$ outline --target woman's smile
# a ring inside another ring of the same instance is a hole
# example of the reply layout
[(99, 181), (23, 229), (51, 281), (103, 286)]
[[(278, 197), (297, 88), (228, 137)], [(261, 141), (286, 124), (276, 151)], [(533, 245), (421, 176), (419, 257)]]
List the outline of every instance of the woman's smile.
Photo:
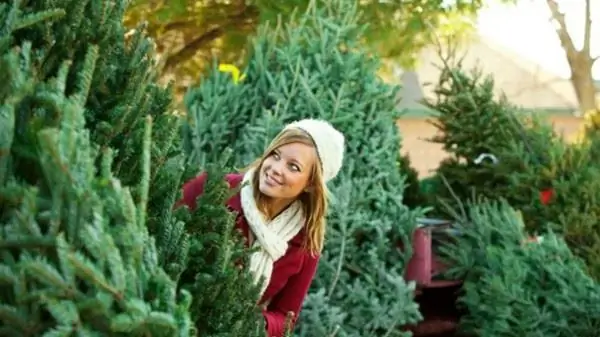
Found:
[(264, 175), (265, 179), (265, 183), (270, 186), (273, 187), (280, 186), (284, 184), (281, 182), (282, 181), (273, 177), (275, 176), (268, 174), (270, 173), (265, 172)]

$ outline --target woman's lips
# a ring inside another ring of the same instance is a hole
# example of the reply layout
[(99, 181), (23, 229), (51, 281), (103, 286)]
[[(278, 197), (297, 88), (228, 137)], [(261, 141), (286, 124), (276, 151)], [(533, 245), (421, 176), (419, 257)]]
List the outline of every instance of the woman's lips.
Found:
[(275, 186), (282, 185), (282, 183), (267, 173), (265, 173), (266, 181), (269, 185)]

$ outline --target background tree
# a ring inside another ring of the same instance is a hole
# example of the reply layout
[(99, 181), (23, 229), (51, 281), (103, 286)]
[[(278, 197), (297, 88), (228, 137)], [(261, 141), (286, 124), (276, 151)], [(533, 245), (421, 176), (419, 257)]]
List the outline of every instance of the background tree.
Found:
[(383, 83), (377, 75), (379, 60), (363, 48), (360, 40), (363, 30), (357, 16), (356, 4), (342, 0), (325, 3), (316, 2), (305, 12), (300, 11), (286, 23), (262, 28), (252, 46), (247, 66), (242, 69), (243, 79), (236, 83), (230, 75), (219, 72), (215, 69), (185, 96), (188, 112), (185, 139), (190, 158), (198, 163), (214, 162), (225, 147), (231, 146), (235, 155), (232, 163), (240, 169), (261, 154), (272, 138), (286, 123), (303, 118), (324, 118), (344, 133), (347, 139), (345, 162), (339, 176), (328, 185), (333, 197), (327, 227), (327, 237), (317, 274), (305, 304), (295, 333), (299, 336), (366, 336), (371, 335), (406, 336), (401, 327), (421, 320), (420, 313), (414, 299), (414, 285), (405, 283), (403, 276), (405, 263), (412, 253), (397, 250), (400, 241), (408, 248), (420, 210), (407, 209), (402, 200), (406, 176), (400, 168), (400, 136), (395, 121), (399, 115), (396, 102), (397, 88)]
[(463, 203), (452, 211), (457, 234), (441, 249), (441, 254), (451, 267), (447, 272), (447, 278), (465, 280), (458, 302), (465, 311), (459, 324), (463, 333), (482, 337), (521, 336), (525, 337), (544, 336), (559, 337), (574, 336), (596, 336), (600, 325), (599, 284), (585, 272), (585, 266), (571, 251), (561, 236), (545, 231), (541, 233), (541, 240), (530, 241), (519, 213), (505, 202), (482, 202), (478, 199)]
[(559, 1), (553, 0), (546, 0), (549, 9), (552, 17), (556, 24), (556, 33), (559, 39), (571, 71), (571, 75), (570, 79), (576, 94), (580, 109), (584, 113), (598, 110), (596, 95), (597, 91), (592, 72), (595, 63), (600, 57), (600, 55), (592, 55), (591, 47), (592, 43), (592, 0), (585, 0), (585, 9), (581, 19), (584, 23), (583, 40), (582, 45), (579, 49), (575, 46), (574, 41), (566, 23), (565, 14), (561, 11)]
[[(248, 37), (254, 34), (259, 24), (266, 22), (275, 23), (280, 15), (282, 22), (286, 22), (295, 8), (303, 12), (307, 7), (309, 0), (281, 1), (244, 1), (238, 0), (227, 2), (195, 0), (152, 1), (146, 0), (135, 0), (128, 9), (126, 17), (126, 24), (133, 27), (142, 21), (148, 21), (147, 31), (156, 41), (159, 50), (162, 75), (165, 79), (177, 78), (177, 84), (185, 87), (195, 82), (214, 56), (218, 56), (221, 62), (241, 65), (247, 56)], [(440, 32), (454, 35), (467, 30), (471, 27), (470, 17), (482, 6), (483, 0), (447, 0), (405, 1), (389, 2), (373, 1), (361, 1), (358, 5), (362, 14), (360, 23), (370, 25), (363, 33), (362, 41), (381, 56), (393, 58), (406, 66), (414, 62), (417, 51), (430, 42), (429, 27), (435, 27)]]

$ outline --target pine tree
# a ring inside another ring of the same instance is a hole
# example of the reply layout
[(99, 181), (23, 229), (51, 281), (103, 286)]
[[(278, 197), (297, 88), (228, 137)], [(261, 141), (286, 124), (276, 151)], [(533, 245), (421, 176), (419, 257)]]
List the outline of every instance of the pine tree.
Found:
[(464, 332), (483, 337), (521, 336), (525, 337), (544, 336), (558, 337), (577, 336), (596, 336), (600, 325), (600, 286), (585, 271), (585, 266), (571, 252), (563, 239), (551, 232), (545, 232), (535, 243), (528, 239), (521, 216), (504, 201), (496, 202), (470, 203), (461, 210), (455, 210), (456, 228), (460, 234), (455, 236), (455, 240), (443, 248), (442, 255), (452, 267), (448, 272), (448, 276), (465, 280), (459, 301), (467, 313), (461, 320), (461, 327)]
[(405, 178), (400, 172), (400, 138), (395, 122), (398, 117), (395, 100), (397, 88), (386, 85), (377, 76), (378, 60), (359, 47), (361, 28), (356, 25), (356, 8), (352, 2), (333, 1), (318, 8), (312, 3), (306, 13), (298, 13), (292, 21), (284, 25), (262, 27), (253, 45), (253, 50), (241, 80), (233, 82), (232, 75), (215, 70), (187, 94), (188, 122), (186, 129), (186, 143), (189, 155), (200, 163), (213, 161), (227, 146), (231, 146), (235, 156), (231, 163), (237, 167), (243, 167), (259, 156), (272, 138), (287, 123), (304, 117), (327, 119), (347, 136), (346, 160), (341, 173), (329, 187), (334, 197), (328, 219), (327, 238), (317, 275), (295, 331), (297, 336), (363, 336), (387, 332), (389, 336), (404, 336), (401, 326), (419, 321), (420, 314), (413, 300), (413, 286), (406, 284), (402, 277), (405, 263), (412, 253), (398, 254), (397, 243), (401, 240), (407, 247), (419, 212), (410, 210), (402, 202)]
[[(85, 105), (99, 53), (97, 46), (88, 47), (78, 67), (69, 59), (64, 59), (54, 75), (41, 76), (39, 61), (48, 56), (47, 50), (38, 48), (34, 41), (21, 40), (21, 31), (58, 22), (65, 17), (66, 10), (51, 8), (45, 11), (33, 11), (20, 7), (18, 0), (0, 5), (0, 14), (3, 34), (0, 40), (0, 70), (6, 77), (0, 94), (2, 99), (0, 131), (0, 193), (1, 223), (0, 240), (2, 287), (0, 294), (0, 334), (4, 336), (138, 336), (188, 336), (191, 328), (188, 310), (191, 296), (183, 291), (183, 298), (178, 298), (176, 285), (159, 266), (155, 245), (146, 228), (146, 212), (150, 174), (150, 157), (152, 118), (145, 119), (139, 158), (140, 172), (137, 201), (133, 198), (129, 188), (117, 179), (112, 170), (114, 154), (111, 148), (98, 146), (91, 141), (89, 129), (85, 128)], [(71, 73), (75, 74), (71, 89), (66, 88)]]
[[(437, 170), (433, 193), (437, 201), (438, 211), (444, 212), (444, 204), (456, 205), (455, 198), (466, 200), (475, 195), (493, 200), (504, 199), (523, 214), (527, 231), (532, 235), (550, 230), (564, 236), (567, 243), (575, 253), (586, 261), (589, 270), (595, 278), (600, 279), (600, 265), (597, 261), (600, 256), (600, 241), (595, 239), (598, 228), (598, 194), (600, 190), (600, 171), (594, 161), (594, 143), (569, 144), (555, 132), (550, 124), (538, 115), (526, 112), (512, 105), (503, 98), (494, 98), (494, 83), (490, 76), (483, 78), (479, 71), (468, 73), (459, 67), (444, 70), (437, 91), (438, 95), (437, 102), (430, 102), (430, 106), (441, 113), (436, 125), (443, 134), (431, 141), (442, 143), (451, 156)], [(475, 159), (482, 154), (490, 154), (494, 156), (493, 160), (485, 159), (478, 164)], [(542, 194), (551, 191), (549, 200), (543, 200)], [(447, 179), (449, 189), (442, 180), (442, 176)]]
[[(232, 293), (219, 312), (205, 316), (198, 315), (198, 308), (216, 306), (221, 299), (203, 295), (198, 289), (209, 288), (214, 291), (217, 282), (232, 288), (252, 292), (237, 264), (246, 251), (230, 232), (201, 232), (210, 229), (230, 228), (234, 223), (223, 204), (226, 187), (210, 183), (198, 211), (189, 213), (182, 208), (173, 211), (184, 180), (197, 173), (197, 168), (186, 166), (180, 147), (180, 120), (170, 109), (171, 93), (156, 83), (152, 44), (140, 31), (125, 32), (121, 17), (128, 1), (62, 1), (12, 2), (0, 6), (4, 34), (1, 39), (2, 71), (8, 76), (1, 92), (3, 97), (0, 162), (1, 199), (4, 280), (1, 298), (6, 310), (0, 316), (5, 319), (1, 335), (20, 336), (38, 336), (55, 328), (66, 334), (72, 330), (85, 336), (126, 336), (131, 335), (166, 336), (209, 335), (253, 336), (247, 331), (228, 332), (258, 325), (256, 315), (244, 314), (250, 307), (243, 298), (231, 299), (241, 293)], [(32, 285), (24, 285), (25, 269), (33, 273)], [(204, 326), (202, 317), (220, 317), (213, 324)], [(59, 253), (55, 241), (70, 249), (71, 253)], [(190, 258), (207, 262), (204, 268), (190, 262)], [(220, 269), (210, 267), (218, 258)], [(148, 120), (153, 122), (151, 138)], [(202, 217), (206, 210), (211, 218)], [(194, 319), (189, 318), (189, 305)], [(64, 287), (70, 292), (60, 294)]]
[[(81, 89), (76, 86), (85, 63), (85, 55), (92, 44), (99, 52), (89, 83), (88, 94), (84, 99), (86, 128), (90, 130), (90, 139), (102, 149), (110, 147), (114, 149), (113, 172), (123, 184), (131, 187), (134, 199), (139, 201), (140, 193), (136, 188), (142, 171), (139, 159), (143, 141), (144, 121), (146, 116), (151, 116), (154, 122), (151, 152), (150, 194), (148, 200), (148, 225), (152, 234), (160, 234), (159, 239), (176, 236), (180, 238), (174, 245), (166, 246), (159, 242), (161, 264), (165, 266), (174, 278), (185, 268), (186, 242), (181, 224), (170, 211), (179, 194), (183, 179), (196, 172), (185, 172), (185, 159), (180, 150), (180, 119), (173, 113), (171, 89), (158, 85), (152, 41), (143, 34), (143, 26), (128, 32), (123, 24), (123, 16), (129, 2), (125, 0), (114, 1), (60, 0), (56, 1), (9, 1), (5, 6), (15, 6), (25, 12), (64, 11), (64, 15), (56, 20), (28, 26), (14, 32), (12, 40), (6, 42), (16, 45), (23, 41), (30, 41), (36, 52), (32, 56), (36, 77), (42, 81), (51, 80), (63, 65), (64, 60), (71, 62), (64, 85), (64, 94), (69, 95)], [(30, 160), (23, 159), (17, 164), (27, 168), (31, 166)], [(32, 177), (40, 174), (29, 169)]]
[[(435, 89), (436, 98), (427, 101), (427, 106), (440, 114), (433, 123), (440, 133), (429, 141), (443, 145), (444, 150), (450, 154), (449, 158), (445, 159), (436, 170), (437, 178), (432, 180), (432, 186), (437, 202), (437, 211), (443, 212), (444, 208), (440, 203), (454, 203), (453, 193), (463, 201), (475, 195), (488, 197), (493, 199), (502, 194), (512, 171), (512, 162), (499, 154), (508, 147), (509, 143), (521, 138), (524, 133), (524, 113), (503, 98), (496, 99), (494, 79), (490, 76), (484, 76), (477, 68), (467, 72), (459, 63), (455, 66), (448, 66), (443, 69)], [(450, 189), (446, 188), (441, 176), (448, 182)]]
[(203, 169), (207, 177), (204, 186), (204, 193), (197, 199), (195, 212), (184, 213), (187, 233), (189, 233), (189, 250), (188, 263), (179, 280), (179, 286), (194, 294), (191, 309), (196, 336), (209, 337), (261, 337), (265, 336), (264, 319), (260, 309), (257, 305), (259, 292), (258, 287), (254, 286), (251, 275), (239, 266), (248, 264), (249, 250), (242, 248), (242, 236), (235, 228), (235, 215), (226, 207), (226, 203), (239, 189), (230, 189), (224, 178), (226, 172), (229, 153), (219, 158), (219, 162), (206, 164)]

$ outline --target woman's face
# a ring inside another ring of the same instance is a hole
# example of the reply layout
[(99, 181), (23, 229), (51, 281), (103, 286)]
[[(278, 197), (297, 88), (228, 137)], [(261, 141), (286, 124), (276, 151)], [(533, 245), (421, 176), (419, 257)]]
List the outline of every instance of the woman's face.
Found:
[(278, 148), (264, 160), (260, 169), (259, 186), (260, 192), (274, 199), (296, 199), (309, 185), (312, 170), (318, 159), (314, 147), (301, 143), (296, 142), (284, 145)]

